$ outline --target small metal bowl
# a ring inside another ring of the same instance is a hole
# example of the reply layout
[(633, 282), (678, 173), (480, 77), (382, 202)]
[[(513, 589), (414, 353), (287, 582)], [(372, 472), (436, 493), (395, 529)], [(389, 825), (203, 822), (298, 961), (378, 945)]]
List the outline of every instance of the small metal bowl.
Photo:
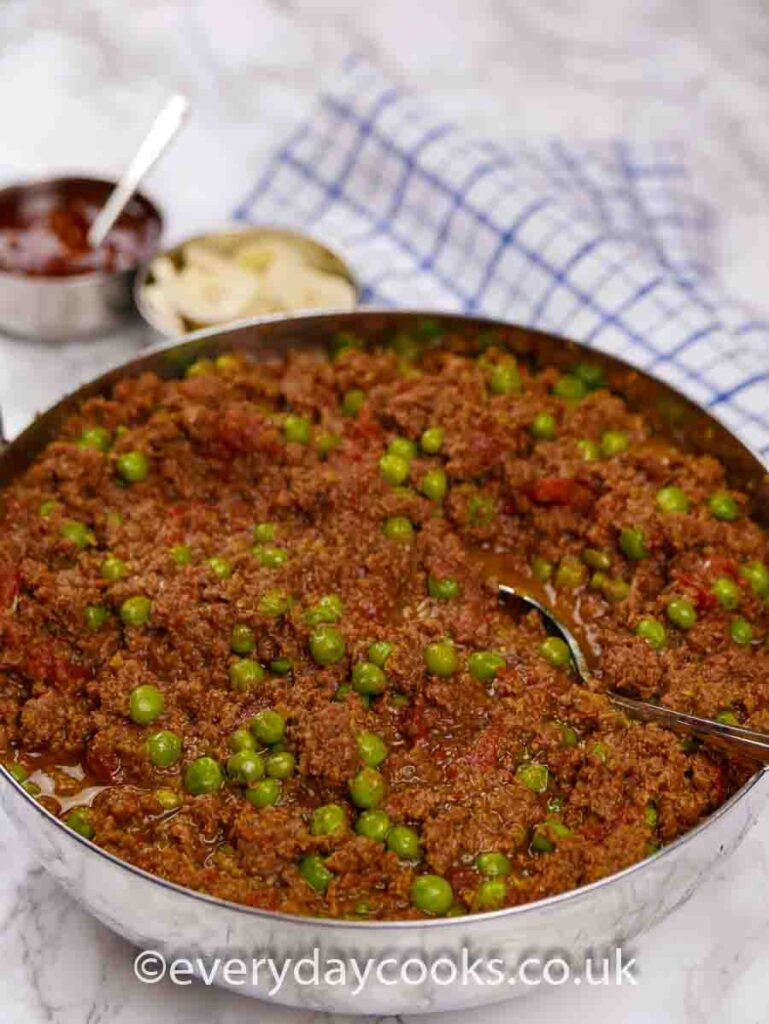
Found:
[[(122, 324), (133, 311), (133, 284), (137, 266), (114, 272), (91, 271), (63, 276), (46, 276), (0, 270), (0, 329), (14, 335), (32, 337), (50, 342), (63, 342), (113, 329)], [(101, 206), (114, 187), (114, 182), (88, 177), (61, 177), (8, 187), (0, 190), (0, 209), (12, 209), (50, 194), (64, 198), (79, 195)], [(163, 220), (157, 206), (141, 193), (136, 193), (130, 202), (136, 212), (157, 225), (157, 242), (161, 235)]]
[[(196, 235), (185, 239), (169, 249), (156, 253), (154, 258), (166, 257), (178, 266), (182, 259), (183, 248), (192, 243), (206, 243), (226, 251), (228, 245), (251, 241), (283, 240), (305, 248), (311, 264), (318, 269), (341, 277), (352, 286), (355, 294), (355, 307), (360, 303), (361, 287), (352, 269), (336, 250), (312, 235), (276, 225), (233, 226)], [(151, 259), (138, 271), (134, 284), (134, 302), (145, 322), (164, 338), (175, 338), (206, 328), (221, 328), (245, 321), (251, 323), (272, 320), (283, 315), (287, 317), (316, 312), (347, 312), (348, 310), (311, 309), (244, 317), (227, 324), (195, 325), (180, 333), (161, 318), (146, 299), (145, 288), (154, 281)]]

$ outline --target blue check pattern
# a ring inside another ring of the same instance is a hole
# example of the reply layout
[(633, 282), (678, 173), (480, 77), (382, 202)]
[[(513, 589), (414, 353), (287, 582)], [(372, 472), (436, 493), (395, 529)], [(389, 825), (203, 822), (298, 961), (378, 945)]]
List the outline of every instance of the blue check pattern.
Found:
[(367, 63), (351, 59), (334, 85), (320, 97), (317, 109), (272, 156), (253, 190), (235, 212), (237, 220), (301, 227), (337, 247), (364, 283), (364, 303), (474, 313), (511, 320), (573, 338), (626, 359), (668, 381), (714, 411), (756, 451), (769, 457), (769, 323), (724, 296), (713, 277), (709, 246), (709, 211), (693, 196), (685, 162), (675, 144), (638, 145), (620, 141), (582, 146), (556, 139), (536, 146), (475, 139), (455, 124), (439, 119), (422, 101), (397, 88)]

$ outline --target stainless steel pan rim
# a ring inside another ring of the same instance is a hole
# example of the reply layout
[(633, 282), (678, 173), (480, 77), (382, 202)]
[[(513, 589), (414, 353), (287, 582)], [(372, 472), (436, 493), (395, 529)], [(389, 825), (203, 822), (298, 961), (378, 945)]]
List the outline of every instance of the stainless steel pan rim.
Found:
[[(479, 329), (520, 329), (531, 335), (552, 341), (561, 340), (575, 350), (604, 359), (655, 383), (718, 424), (744, 452), (766, 469), (768, 463), (736, 437), (717, 415), (697, 405), (670, 385), (651, 376), (641, 369), (617, 357), (549, 332), (542, 332), (505, 321), (438, 310), (369, 307), (345, 313), (315, 312), (288, 318), (282, 315), (252, 318), (224, 326), (197, 331), (175, 341), (162, 341), (146, 349), (132, 360), (118, 365), (64, 398), (49, 410), (51, 414), (77, 400), (81, 394), (93, 394), (122, 371), (128, 372), (152, 356), (189, 350), (190, 357), (196, 355), (201, 344), (249, 328), (261, 328), (279, 324), (348, 320), (354, 321), (369, 317), (380, 317), (433, 319)], [(167, 881), (117, 857), (76, 833), (40, 804), (0, 764), (0, 778), (27, 804), (84, 850), (149, 883), (208, 905), (269, 922), (311, 925), (324, 931), (345, 932), (351, 928), (360, 933), (385, 931), (402, 932), (433, 931), (456, 926), (457, 919), (443, 918), (409, 921), (362, 921), (323, 919), (255, 908), (225, 900)], [(468, 915), (461, 919), (469, 924), (489, 921), (516, 920), (528, 914), (555, 908), (615, 885), (670, 857), (701, 835), (748, 797), (769, 769), (768, 765), (756, 771), (741, 788), (704, 820), (652, 855), (604, 878), (544, 899), (500, 910)]]
[[(457, 918), (437, 918), (413, 920), (357, 921), (353, 920), (318, 918), (256, 908), (226, 900), (174, 883), (148, 872), (112, 854), (75, 832), (40, 804), (10, 774), (4, 766), (0, 765), (0, 777), (43, 816), (89, 852), (99, 856), (145, 881), (215, 907), (225, 907), (229, 910), (271, 922), (285, 921), (294, 924), (312, 924), (313, 928), (336, 931), (352, 928), (360, 932), (388, 930), (401, 931), (433, 930), (456, 926)], [(754, 788), (768, 769), (762, 768), (722, 805), (696, 826), (650, 856), (624, 869), (585, 885), (539, 900), (500, 910), (469, 914), (461, 919), (469, 923), (491, 920), (513, 919), (531, 912), (548, 909), (607, 887), (638, 872), (650, 863), (659, 861), (683, 846), (724, 815)]]

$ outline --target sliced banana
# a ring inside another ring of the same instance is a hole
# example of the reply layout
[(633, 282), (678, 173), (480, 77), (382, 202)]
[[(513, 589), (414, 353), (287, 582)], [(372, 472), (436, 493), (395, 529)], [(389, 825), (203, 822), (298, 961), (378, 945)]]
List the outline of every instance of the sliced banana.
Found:
[(171, 301), (164, 286), (159, 283), (145, 285), (142, 293), (142, 297), (151, 319), (162, 330), (171, 334), (178, 335), (185, 333), (187, 326)]
[(233, 253), (233, 258), (237, 264), (246, 269), (259, 273), (266, 272), (276, 261), (282, 261), (299, 265), (303, 263), (302, 256), (297, 247), (283, 240), (268, 237), (264, 239), (248, 241), (238, 246)]
[(230, 261), (222, 260), (222, 265), (212, 269), (192, 265), (186, 266), (164, 285), (169, 300), (179, 314), (186, 319), (206, 324), (218, 324), (239, 318), (259, 291), (259, 281), (255, 276), (243, 270)]

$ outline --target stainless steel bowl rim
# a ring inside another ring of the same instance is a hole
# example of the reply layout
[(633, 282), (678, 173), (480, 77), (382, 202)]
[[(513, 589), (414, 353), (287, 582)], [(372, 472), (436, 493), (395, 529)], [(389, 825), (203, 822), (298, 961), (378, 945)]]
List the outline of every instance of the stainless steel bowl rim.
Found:
[[(309, 923), (324, 930), (343, 931), (352, 928), (359, 932), (388, 930), (401, 931), (448, 928), (456, 924), (456, 918), (434, 918), (414, 920), (359, 921), (310, 917), (252, 907), (219, 898), (169, 881), (146, 871), (112, 854), (70, 829), (63, 821), (45, 808), (0, 763), (0, 778), (40, 814), (87, 851), (148, 882), (215, 907), (220, 907), (269, 922), (284, 921), (294, 924)], [(469, 914), (463, 919), (468, 923), (515, 918), (562, 905), (618, 883), (653, 863), (658, 863), (696, 838), (748, 796), (769, 769), (767, 765), (757, 770), (732, 796), (698, 824), (648, 857), (591, 883), (542, 899), (500, 910)], [(243, 328), (293, 320), (322, 320), (333, 317), (385, 316), (389, 315), (449, 320), (478, 324), (490, 329), (518, 327), (515, 323), (493, 318), (469, 316), (454, 311), (414, 308), (367, 307), (359, 310), (331, 314), (326, 311), (311, 312), (289, 317), (280, 314), (252, 318), (194, 332), (173, 341), (162, 341), (145, 349), (82, 386), (86, 387), (100, 383), (101, 379), (149, 356), (180, 348), (193, 347), (198, 343)], [(699, 405), (665, 381), (657, 382), (699, 408), (709, 417), (717, 422), (768, 470), (769, 464), (726, 426), (719, 416)], [(528, 333), (562, 339), (589, 354), (592, 349), (568, 337), (523, 326)], [(612, 354), (596, 349), (596, 354), (604, 356), (643, 376), (651, 377), (646, 371)], [(72, 395), (66, 395), (59, 402), (66, 401)]]

